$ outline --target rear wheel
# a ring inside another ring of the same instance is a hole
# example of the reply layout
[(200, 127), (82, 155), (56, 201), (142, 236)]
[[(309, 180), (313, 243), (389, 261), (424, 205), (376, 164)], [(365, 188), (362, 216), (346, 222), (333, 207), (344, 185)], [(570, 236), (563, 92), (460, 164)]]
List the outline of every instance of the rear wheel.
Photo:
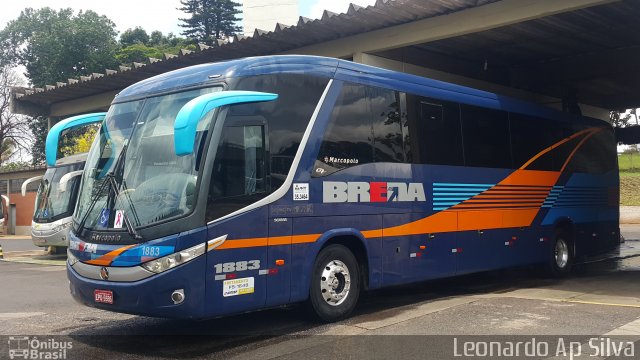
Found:
[(311, 281), (310, 298), (311, 307), (317, 316), (324, 321), (331, 322), (347, 317), (355, 307), (360, 293), (360, 277), (357, 260), (348, 248), (334, 243), (323, 249), (316, 258)]
[(554, 239), (551, 249), (549, 260), (547, 267), (547, 273), (552, 276), (557, 277), (566, 276), (570, 271), (572, 266), (573, 260), (571, 243), (569, 240), (569, 236), (564, 232), (558, 232)]

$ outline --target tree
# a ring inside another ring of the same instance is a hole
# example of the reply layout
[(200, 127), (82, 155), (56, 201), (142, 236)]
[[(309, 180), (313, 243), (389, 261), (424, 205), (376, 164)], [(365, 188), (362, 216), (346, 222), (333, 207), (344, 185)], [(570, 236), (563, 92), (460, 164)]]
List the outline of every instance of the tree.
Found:
[(635, 119), (636, 125), (640, 125), (638, 121), (639, 109), (633, 110), (627, 110), (623, 112), (619, 111), (610, 111), (610, 123), (615, 127), (621, 127), (619, 128), (626, 127), (632, 125), (631, 121), (634, 117), (635, 114)]
[(88, 125), (68, 131), (62, 135), (62, 144), (59, 148), (57, 156), (68, 156), (76, 154), (88, 152), (100, 126), (94, 124), (92, 125)]
[(32, 165), (39, 165), (44, 164), (46, 159), (45, 155), (45, 151), (46, 137), (49, 129), (48, 126), (48, 119), (43, 116), (39, 116), (32, 119), (28, 124), (29, 129), (33, 137), (33, 145), (31, 149)]
[(2, 49), (0, 63), (20, 64), (26, 67), (28, 77), (33, 85), (38, 87), (96, 72), (103, 72), (105, 68), (111, 68), (118, 65), (114, 55), (117, 48), (115, 24), (111, 20), (92, 11), (80, 11), (76, 16), (71, 8), (57, 10), (46, 7), (36, 10), (26, 7), (17, 19), (10, 21), (0, 33), (0, 45)]
[(187, 39), (175, 36), (169, 32), (168, 36), (163, 36), (161, 32), (157, 31), (152, 33), (152, 38), (147, 44), (137, 43), (121, 48), (117, 52), (115, 56), (119, 63), (124, 64), (135, 62), (145, 62), (149, 57), (156, 58), (162, 58), (164, 53), (177, 54), (182, 47), (191, 50), (195, 50), (195, 45), (188, 43)]
[(18, 157), (29, 152), (31, 137), (29, 136), (28, 117), (11, 113), (10, 109), (11, 93), (11, 88), (20, 85), (20, 81), (18, 75), (11, 69), (7, 65), (0, 68), (0, 166), (15, 157)]
[(129, 46), (135, 44), (141, 44), (145, 45), (150, 42), (150, 37), (144, 29), (140, 27), (136, 27), (133, 29), (128, 29), (123, 32), (120, 36), (120, 44), (124, 47)]
[[(164, 37), (161, 31), (154, 31), (150, 34), (149, 43), (149, 44), (153, 46), (161, 44), (163, 41)], [(172, 34), (170, 33), (170, 35), (174, 35)]]
[(240, 20), (237, 15), (241, 12), (238, 9), (240, 4), (231, 0), (181, 0), (182, 7), (177, 9), (191, 15), (190, 18), (178, 19), (185, 23), (179, 25), (186, 29), (181, 33), (195, 42), (199, 42), (211, 45), (217, 39), (221, 39), (229, 37), (243, 29), (235, 23)]

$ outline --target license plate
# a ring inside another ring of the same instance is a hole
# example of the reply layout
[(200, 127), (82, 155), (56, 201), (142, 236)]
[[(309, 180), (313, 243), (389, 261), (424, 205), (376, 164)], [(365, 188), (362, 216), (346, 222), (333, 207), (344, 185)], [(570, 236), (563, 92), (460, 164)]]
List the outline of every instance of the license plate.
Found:
[(97, 303), (113, 304), (113, 292), (108, 290), (94, 290), (94, 301)]
[(41, 238), (36, 238), (35, 240), (34, 238), (34, 243), (37, 244), (43, 244), (45, 243), (45, 239)]

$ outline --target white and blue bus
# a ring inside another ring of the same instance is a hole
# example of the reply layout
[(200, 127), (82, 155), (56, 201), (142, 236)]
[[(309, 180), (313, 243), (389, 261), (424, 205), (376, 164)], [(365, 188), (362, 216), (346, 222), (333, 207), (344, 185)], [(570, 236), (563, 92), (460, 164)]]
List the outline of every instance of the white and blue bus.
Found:
[(560, 112), (488, 92), (336, 59), (304, 56), (268, 56), (194, 66), (159, 75), (130, 86), (115, 97), (87, 159), (74, 216), (67, 267), (72, 297), (89, 306), (126, 313), (175, 318), (207, 318), (308, 301), (319, 317), (329, 322), (350, 315), (362, 290), (541, 262), (554, 274), (565, 274), (574, 262), (615, 248), (619, 243), (619, 187), (615, 138), (608, 122)]
[(29, 178), (21, 186), (22, 196), (26, 195), (28, 185), (33, 182), (40, 181), (36, 196), (31, 228), (31, 237), (34, 245), (41, 247), (52, 247), (54, 253), (61, 249), (63, 254), (68, 244), (68, 234), (72, 224), (72, 217), (76, 204), (81, 174), (88, 154), (82, 153), (61, 158), (56, 160), (54, 166), (49, 166), (43, 175)]
[(66, 119), (53, 126), (46, 138), (46, 157), (47, 169), (44, 175), (28, 178), (21, 186), (21, 195), (26, 197), (27, 187), (30, 183), (39, 181), (39, 185), (35, 200), (34, 211), (31, 227), (31, 235), (34, 245), (42, 247), (50, 247), (52, 253), (64, 253), (69, 243), (68, 235), (73, 223), (72, 217), (77, 201), (80, 182), (87, 156), (87, 152), (58, 157), (57, 150), (60, 136), (66, 131), (78, 128), (86, 124), (99, 123), (104, 119), (104, 113), (79, 116), (83, 121), (77, 121), (77, 117)]

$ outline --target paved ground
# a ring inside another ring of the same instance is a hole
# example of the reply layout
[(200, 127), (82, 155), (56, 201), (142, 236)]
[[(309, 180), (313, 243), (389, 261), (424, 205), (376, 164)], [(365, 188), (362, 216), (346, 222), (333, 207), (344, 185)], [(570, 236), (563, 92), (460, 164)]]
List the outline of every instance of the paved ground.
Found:
[[(68, 358), (228, 358), (259, 359), (280, 358), (290, 359), (367, 358), (451, 358), (458, 349), (452, 340), (475, 339), (519, 339), (525, 341), (535, 336), (539, 341), (558, 342), (559, 336), (583, 345), (588, 343), (590, 336), (626, 336), (612, 339), (638, 341), (640, 334), (640, 225), (622, 227), (626, 239), (617, 258), (580, 266), (572, 277), (560, 280), (542, 279), (530, 270), (511, 270), (481, 274), (371, 292), (365, 295), (352, 318), (335, 324), (321, 324), (309, 318), (301, 306), (198, 322), (157, 319), (105, 312), (78, 305), (69, 298), (64, 267), (6, 262), (0, 262), (0, 335), (37, 335), (41, 339), (61, 339), (74, 342)], [(6, 341), (0, 340), (0, 359), (7, 354)]]
[(640, 224), (640, 206), (620, 206), (620, 222), (628, 224)]
[(2, 247), (4, 260), (16, 262), (45, 265), (52, 265), (65, 266), (66, 254), (56, 255), (49, 255), (47, 247), (39, 247), (34, 245), (30, 236), (0, 235), (0, 246)]
[(35, 246), (31, 240), (30, 236), (3, 235), (0, 235), (0, 244), (5, 252), (17, 251), (36, 250), (41, 250), (45, 248)]

